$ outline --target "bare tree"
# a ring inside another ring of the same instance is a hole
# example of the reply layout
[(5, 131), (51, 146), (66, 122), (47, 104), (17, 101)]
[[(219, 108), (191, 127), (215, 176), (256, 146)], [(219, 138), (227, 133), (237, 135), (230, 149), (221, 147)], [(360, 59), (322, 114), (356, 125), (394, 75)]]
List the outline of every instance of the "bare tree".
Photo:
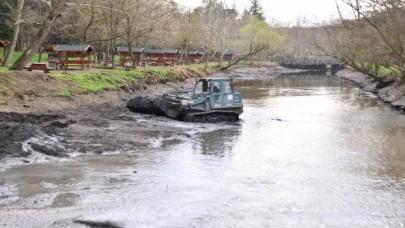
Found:
[(2, 66), (8, 66), (12, 56), (17, 43), (19, 33), (20, 29), (20, 25), (22, 22), (21, 18), (22, 16), (22, 12), (25, 0), (18, 0), (17, 7), (15, 10), (6, 0), (5, 3), (9, 8), (13, 14), (14, 22), (13, 20), (14, 27), (13, 36), (10, 44), (7, 51), (4, 61), (2, 62)]
[[(355, 69), (371, 76), (378, 80), (383, 80), (387, 76), (393, 76), (401, 80), (405, 80), (405, 29), (403, 25), (405, 22), (405, 2), (396, 0), (364, 0), (360, 1), (344, 0), (340, 0), (346, 5), (350, 7), (355, 13), (355, 20), (343, 18), (341, 12), (339, 22), (335, 26), (329, 25), (324, 26), (328, 44), (331, 48), (321, 44), (321, 42), (316, 42), (317, 47), (324, 52), (325, 55), (331, 56), (347, 64)], [(337, 1), (337, 7), (340, 13), (340, 7)]]
[(10, 70), (23, 70), (25, 66), (30, 60), (33, 56), (40, 48), (42, 44), (51, 30), (53, 25), (61, 15), (65, 11), (66, 7), (67, 0), (49, 0), (44, 2), (45, 6), (46, 5), (48, 12), (44, 20), (43, 20), (37, 33), (34, 37), (31, 43), (21, 56), (10, 68)]
[(131, 57), (133, 65), (133, 69), (136, 69), (137, 64), (137, 60), (133, 52), (133, 46), (135, 42), (143, 38), (152, 33), (156, 30), (165, 26), (170, 22), (170, 16), (167, 5), (165, 0), (126, 0), (121, 9), (123, 13), (123, 31), (125, 35), (125, 40), (127, 44)]

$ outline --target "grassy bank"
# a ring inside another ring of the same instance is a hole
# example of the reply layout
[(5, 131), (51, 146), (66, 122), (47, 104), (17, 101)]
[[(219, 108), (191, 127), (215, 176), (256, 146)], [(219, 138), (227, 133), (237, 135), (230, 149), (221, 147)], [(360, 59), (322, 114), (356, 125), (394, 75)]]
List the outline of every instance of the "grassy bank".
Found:
[[(76, 86), (72, 88), (67, 88), (61, 93), (65, 96), (71, 95), (77, 92), (81, 93), (98, 92), (105, 90), (130, 89), (136, 88), (144, 84), (164, 83), (170, 81), (183, 80), (190, 77), (201, 77), (205, 75), (204, 69), (204, 65), (190, 65), (186, 66), (164, 67), (155, 66), (157, 67), (141, 67), (135, 70), (127, 71), (116, 69), (101, 69), (94, 72), (84, 72), (86, 71), (66, 73), (56, 72), (51, 73), (52, 76), (60, 80), (65, 80), (74, 82)], [(209, 64), (208, 71), (211, 72), (216, 72), (216, 64)]]
[(95, 68), (88, 71), (74, 70), (66, 72), (60, 71), (56, 71), (46, 74), (41, 71), (35, 71), (31, 72), (23, 71), (8, 71), (8, 68), (0, 67), (0, 103), (5, 104), (12, 100), (21, 100), (34, 99), (37, 97), (71, 97), (78, 94), (98, 93), (104, 91), (112, 91), (116, 90), (133, 91), (140, 89), (147, 85), (172, 81), (182, 81), (188, 78), (202, 77), (209, 73), (213, 73), (219, 70), (216, 63), (210, 63), (206, 72), (203, 64), (195, 64), (183, 66), (164, 67), (160, 66), (140, 67), (135, 70), (126, 71), (121, 69), (99, 69)]

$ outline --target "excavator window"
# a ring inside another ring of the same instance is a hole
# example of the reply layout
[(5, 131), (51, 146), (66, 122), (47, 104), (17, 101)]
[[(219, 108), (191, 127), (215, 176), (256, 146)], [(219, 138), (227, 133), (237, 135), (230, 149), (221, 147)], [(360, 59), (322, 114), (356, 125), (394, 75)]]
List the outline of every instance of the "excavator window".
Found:
[(220, 83), (218, 82), (213, 82), (213, 93), (220, 93), (221, 92), (220, 89)]
[(195, 90), (195, 94), (209, 94), (210, 83), (207, 81), (199, 81), (196, 83)]
[(230, 94), (233, 93), (233, 88), (232, 90), (231, 82), (230, 81), (226, 81), (224, 82), (225, 88), (225, 92), (226, 94)]
[(214, 82), (212, 83), (213, 87), (213, 91), (214, 95), (216, 101), (219, 101), (220, 99), (220, 91), (221, 93), (220, 86), (220, 82)]

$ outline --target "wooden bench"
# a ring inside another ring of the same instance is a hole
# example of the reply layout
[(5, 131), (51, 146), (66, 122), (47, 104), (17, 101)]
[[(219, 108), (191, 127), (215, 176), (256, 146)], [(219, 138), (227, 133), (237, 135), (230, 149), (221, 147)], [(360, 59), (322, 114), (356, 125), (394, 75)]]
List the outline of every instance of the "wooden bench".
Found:
[(67, 70), (68, 66), (81, 66), (82, 70), (86, 70), (91, 67), (90, 66), (91, 61), (89, 60), (63, 60), (62, 62), (61, 60), (59, 64), (63, 67), (61, 68)]
[(148, 62), (150, 65), (159, 66), (168, 66), (172, 65), (172, 62), (164, 60), (148, 60)]
[(108, 57), (106, 57), (104, 61), (104, 64), (102, 65), (107, 66), (112, 65), (113, 61), (112, 58)]
[(42, 70), (46, 73), (49, 73), (50, 70), (54, 70), (53, 69), (48, 67), (47, 64), (43, 63), (33, 63), (29, 66), (24, 68), (27, 69), (29, 70), (27, 71), (38, 70)]
[(194, 59), (194, 61), (193, 62), (197, 64), (203, 63), (204, 61), (205, 60), (198, 59)]

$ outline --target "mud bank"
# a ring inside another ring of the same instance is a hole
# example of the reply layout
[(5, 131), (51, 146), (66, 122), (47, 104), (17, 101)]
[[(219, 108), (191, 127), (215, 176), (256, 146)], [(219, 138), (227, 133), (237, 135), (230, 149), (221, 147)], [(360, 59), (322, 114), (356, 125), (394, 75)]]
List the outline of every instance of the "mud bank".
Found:
[(194, 129), (190, 126), (175, 122), (162, 117), (158, 118), (154, 116), (135, 114), (125, 108), (126, 100), (107, 103), (100, 105), (87, 106), (69, 110), (61, 110), (48, 113), (29, 114), (7, 113), (0, 113), (0, 143), (2, 147), (0, 151), (0, 159), (4, 159), (12, 165), (17, 164), (32, 163), (53, 161), (58, 162), (76, 158), (81, 155), (88, 154), (98, 155), (111, 153), (128, 152), (144, 149), (163, 148), (185, 140), (188, 140), (198, 127)]
[(355, 72), (347, 70), (342, 70), (336, 75), (347, 80), (353, 83), (364, 91), (373, 93), (382, 101), (387, 104), (394, 109), (402, 112), (403, 114), (405, 111), (405, 84), (395, 81), (378, 82), (371, 77), (366, 75), (359, 72)]
[[(190, 78), (179, 82), (166, 82), (162, 84), (151, 84), (144, 88), (130, 93), (123, 91), (112, 91), (99, 94), (83, 95), (69, 99), (51, 98), (35, 99), (30, 105), (44, 111), (26, 113), (27, 109), (11, 105), (0, 106), (0, 157), (3, 169), (7, 164), (14, 165), (27, 163), (67, 161), (86, 154), (93, 154), (98, 155), (108, 153), (130, 152), (143, 149), (162, 148), (176, 144), (190, 139), (193, 134), (206, 131), (213, 127), (217, 130), (218, 126), (209, 126), (202, 124), (188, 124), (153, 115), (144, 115), (131, 112), (126, 106), (130, 99), (146, 95), (158, 97), (166, 93), (175, 91), (182, 92), (190, 90), (195, 79)], [(209, 77), (228, 77), (243, 78), (272, 77), (277, 73), (284, 70), (280, 68), (263, 68), (241, 69), (213, 74)], [(40, 108), (42, 104), (46, 104), (47, 112)]]

